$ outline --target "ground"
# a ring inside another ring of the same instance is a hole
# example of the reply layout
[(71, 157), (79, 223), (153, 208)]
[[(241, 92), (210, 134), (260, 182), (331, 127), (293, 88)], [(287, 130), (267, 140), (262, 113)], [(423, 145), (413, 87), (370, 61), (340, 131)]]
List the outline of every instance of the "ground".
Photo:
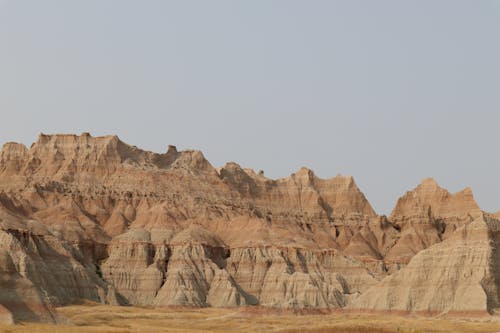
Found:
[(8, 326), (0, 326), (0, 332), (17, 333), (25, 332), (34, 333), (154, 333), (187, 332), (249, 332), (310, 333), (314, 332), (323, 333), (436, 333), (442, 332), (491, 333), (500, 332), (500, 320), (494, 318), (487, 321), (461, 320), (419, 318), (373, 315), (340, 314), (336, 313), (320, 313), (296, 314), (289, 312), (270, 311), (265, 309), (227, 309), (161, 308), (121, 307), (86, 304), (59, 308), (58, 311), (69, 319), (73, 325), (61, 325), (31, 324)]

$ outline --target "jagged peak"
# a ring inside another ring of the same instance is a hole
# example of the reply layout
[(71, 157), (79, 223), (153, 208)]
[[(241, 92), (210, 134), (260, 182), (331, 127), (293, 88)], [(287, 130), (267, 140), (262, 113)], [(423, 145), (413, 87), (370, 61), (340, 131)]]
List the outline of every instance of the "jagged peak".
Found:
[(353, 176), (347, 175), (341, 175), (340, 173), (335, 176), (336, 177), (326, 178), (324, 179), (316, 176), (315, 179), (316, 182), (328, 183), (334, 185), (339, 188), (344, 188), (350, 190), (354, 190), (359, 191), (359, 189), (355, 181)]
[(309, 174), (307, 175), (313, 174), (314, 176), (314, 173), (312, 169), (305, 167), (301, 167), (295, 174), (301, 175), (302, 174)]
[(253, 168), (244, 168), (239, 164), (233, 161), (228, 161), (230, 162), (226, 162), (226, 163), (223, 167), (219, 168), (219, 173), (222, 172), (228, 172), (232, 173), (236, 172), (240, 173), (242, 172), (246, 174), (252, 178), (256, 178), (263, 177), (263, 172), (256, 173)]
[(427, 177), (422, 180), (418, 186), (429, 188), (441, 188), (435, 179), (430, 177)]
[(162, 154), (142, 149), (128, 144), (124, 142), (116, 135), (93, 136), (88, 132), (84, 132), (80, 135), (72, 134), (50, 134), (40, 133), (37, 140), (34, 144), (35, 146), (65, 143), (70, 144), (72, 143), (77, 144), (82, 143), (90, 145), (97, 145), (97, 146), (109, 144), (118, 144), (136, 152), (160, 156), (182, 154), (198, 160), (205, 160), (203, 153), (199, 150), (188, 149), (182, 151), (178, 151), (176, 145), (168, 145), (167, 152)]
[(295, 178), (295, 177), (299, 178), (308, 179), (313, 179), (315, 176), (314, 171), (306, 167), (301, 167), (298, 171), (292, 174), (291, 176)]
[(421, 214), (425, 211), (431, 210), (432, 214), (436, 217), (459, 216), (464, 216), (469, 214), (476, 215), (480, 210), (479, 206), (475, 200), (471, 188), (467, 187), (462, 190), (455, 193), (450, 193), (447, 189), (440, 187), (438, 183), (432, 178), (425, 178), (417, 187), (412, 190), (406, 192), (403, 196), (399, 198), (396, 205), (391, 214), (392, 219), (402, 216), (409, 216)]
[(98, 158), (101, 162), (106, 159), (106, 165), (112, 170), (116, 165), (121, 163), (148, 168), (156, 167), (162, 169), (172, 166), (201, 171), (210, 171), (215, 170), (199, 150), (190, 150), (178, 151), (175, 146), (169, 145), (166, 153), (161, 154), (141, 149), (121, 141), (117, 135), (93, 136), (87, 131), (80, 134), (52, 134), (40, 133), (35, 141), (28, 150), (23, 144), (6, 143), (2, 149), (2, 156), (5, 161), (21, 157), (33, 158), (44, 164), (50, 168), (51, 163), (58, 163), (51, 171), (58, 170), (62, 163), (80, 163), (84, 166), (89, 165)]
[(205, 157), (203, 153), (199, 150), (185, 150), (175, 154), (178, 156), (172, 164), (172, 165), (178, 167), (183, 167), (187, 166), (194, 170), (212, 173), (217, 176), (218, 172)]
[(217, 169), (219, 174), (224, 171), (229, 172), (243, 172), (252, 177), (253, 178), (259, 178), (274, 182), (285, 182), (295, 178), (296, 179), (302, 179), (321, 182), (332, 182), (337, 185), (344, 185), (347, 187), (353, 187), (357, 188), (357, 185), (355, 181), (353, 176), (348, 175), (346, 176), (338, 174), (334, 177), (328, 178), (321, 178), (317, 176), (313, 170), (307, 167), (302, 167), (298, 170), (287, 177), (274, 179), (268, 178), (264, 175), (264, 171), (260, 169), (257, 173), (253, 168), (244, 168), (239, 164), (233, 161), (229, 161), (223, 166)]
[(454, 193), (452, 193), (448, 190), (445, 188), (441, 187), (435, 179), (430, 177), (422, 180), (418, 186), (414, 189), (407, 192), (407, 193), (418, 192), (422, 190), (428, 191), (431, 190), (435, 190), (444, 192), (450, 196), (454, 197), (459, 196), (465, 195), (469, 196), (469, 195), (473, 196), (473, 192), (471, 188), (471, 187), (468, 186), (461, 190)]
[(343, 183), (350, 186), (357, 186), (353, 176), (348, 175), (346, 176), (339, 174), (338, 174), (334, 177), (329, 179), (334, 180), (340, 183)]
[(301, 167), (297, 172), (293, 173), (290, 177), (286, 178), (287, 181), (292, 181), (297, 183), (297, 182), (303, 185), (309, 185), (313, 183), (316, 177), (314, 173), (311, 169), (305, 167)]
[(117, 135), (93, 136), (88, 132), (84, 132), (80, 135), (74, 134), (60, 134), (62, 133), (54, 134), (50, 134), (40, 133), (34, 145), (42, 145), (64, 143), (72, 143), (76, 144), (79, 143), (83, 143), (87, 144), (91, 143), (95, 144), (111, 142), (122, 142)]

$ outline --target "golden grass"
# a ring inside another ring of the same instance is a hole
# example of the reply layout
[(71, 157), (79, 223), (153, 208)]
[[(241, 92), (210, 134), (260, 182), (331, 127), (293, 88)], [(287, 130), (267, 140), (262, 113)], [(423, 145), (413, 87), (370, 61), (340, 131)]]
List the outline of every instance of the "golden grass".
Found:
[(0, 332), (13, 333), (27, 332), (32, 333), (145, 333), (202, 332), (220, 333), (225, 332), (249, 332), (302, 333), (440, 333), (448, 332), (461, 333), (491, 333), (500, 332), (500, 322), (458, 321), (374, 315), (334, 314), (294, 314), (286, 312), (282, 313), (261, 310), (257, 311), (250, 309), (227, 309), (161, 308), (121, 307), (83, 304), (59, 308), (59, 312), (68, 318), (74, 325), (61, 325), (31, 324), (8, 326), (0, 326)]

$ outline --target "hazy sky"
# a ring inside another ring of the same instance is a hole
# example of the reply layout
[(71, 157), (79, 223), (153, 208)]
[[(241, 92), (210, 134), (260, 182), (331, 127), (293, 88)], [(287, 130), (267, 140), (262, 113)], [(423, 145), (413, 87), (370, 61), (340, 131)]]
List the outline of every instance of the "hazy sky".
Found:
[(287, 176), (302, 166), (310, 167), (321, 177), (331, 177), (339, 173), (353, 176), (378, 213), (389, 213), (399, 196), (429, 175), (453, 192), (470, 185), (482, 209), (500, 211), (500, 0), (336, 1), (255, 1), (166, 1), (82, 0), (78, 1), (18, 0), (0, 0), (0, 143), (15, 141), (31, 144), (39, 133), (78, 133), (89, 131), (94, 135), (117, 134), (126, 142), (155, 152), (164, 152), (169, 144), (202, 150), (215, 167), (232, 160), (244, 166), (264, 170), (267, 176), (275, 178)]

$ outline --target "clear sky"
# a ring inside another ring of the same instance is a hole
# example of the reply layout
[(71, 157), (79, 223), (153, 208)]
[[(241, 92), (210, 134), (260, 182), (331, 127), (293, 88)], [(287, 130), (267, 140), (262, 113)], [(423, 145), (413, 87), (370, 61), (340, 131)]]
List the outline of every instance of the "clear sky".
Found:
[(244, 166), (263, 170), (269, 178), (285, 177), (303, 166), (311, 167), (320, 177), (331, 177), (339, 173), (353, 176), (378, 213), (389, 213), (399, 196), (419, 183), (422, 178), (431, 176), (453, 192), (470, 185), (482, 209), (500, 211), (500, 0), (339, 1), (291, 0), (212, 1), (40, 0), (0, 0), (0, 142), (17, 141), (30, 145), (39, 133), (78, 133), (89, 131), (94, 135), (117, 134), (126, 142), (155, 152), (165, 152), (169, 143), (184, 148), (201, 149), (215, 167), (232, 160)]

